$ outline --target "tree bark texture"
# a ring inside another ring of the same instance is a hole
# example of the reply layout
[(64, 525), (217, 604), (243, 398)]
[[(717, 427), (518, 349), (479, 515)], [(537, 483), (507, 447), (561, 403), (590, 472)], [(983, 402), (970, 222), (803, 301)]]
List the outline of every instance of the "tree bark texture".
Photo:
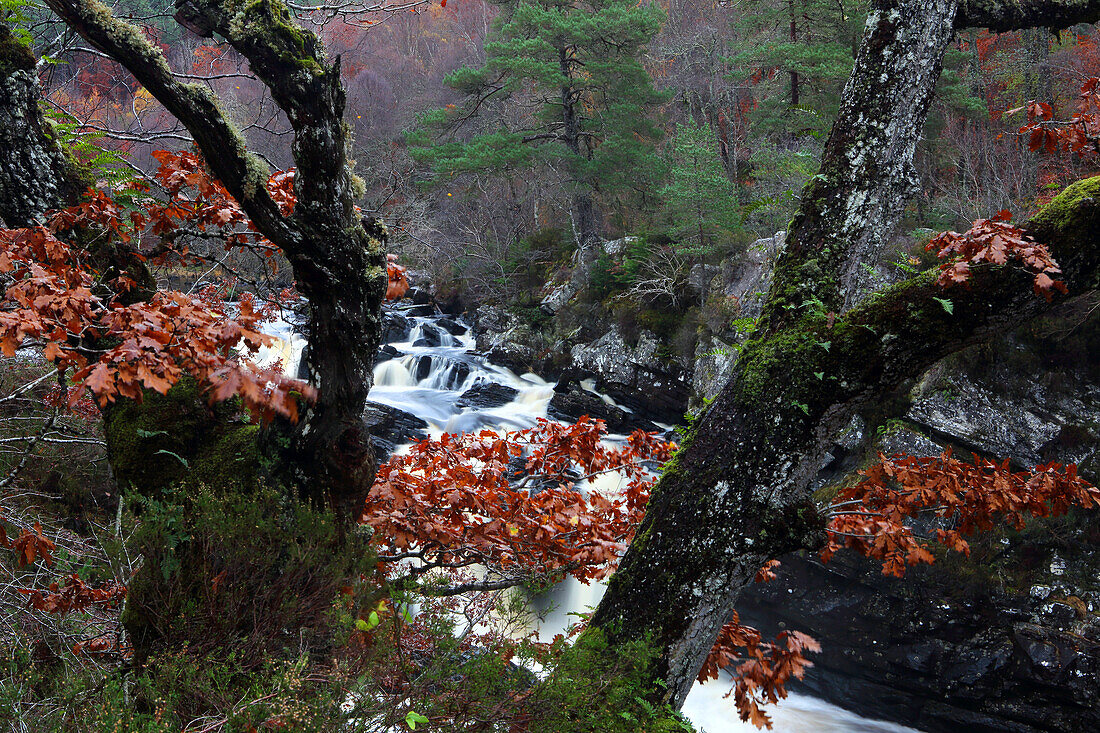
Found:
[(853, 70), (844, 88), (839, 113), (824, 150), (820, 172), (803, 192), (803, 203), (788, 232), (787, 248), (778, 262), (774, 284), (763, 316), (772, 329), (796, 318), (809, 305), (838, 313), (853, 306), (868, 290), (872, 279), (863, 267), (892, 234), (906, 202), (918, 186), (912, 160), (940, 70), (943, 54), (953, 35), (955, 0), (878, 0), (871, 9)]
[[(843, 312), (851, 288), (843, 280), (894, 224), (911, 189), (911, 158), (955, 17), (954, 0), (879, 0), (874, 6), (837, 123), (826, 147), (821, 176), (809, 185), (755, 335), (744, 345), (737, 369), (662, 476), (638, 532), (590, 623), (615, 643), (648, 639), (659, 650), (651, 675), (665, 685), (664, 701), (681, 706), (721, 626), (730, 619), (737, 597), (767, 560), (794, 550), (821, 546), (824, 525), (809, 489), (833, 437), (859, 411), (889, 412), (889, 398), (943, 356), (1031, 318), (1051, 305), (1033, 294), (1030, 275), (1013, 268), (976, 268), (969, 285), (944, 291), (931, 271), (868, 298)], [(1048, 243), (1074, 296), (1100, 286), (1100, 177), (1071, 186), (1026, 226), (1038, 241)], [(949, 314), (939, 299), (948, 297), (954, 306)]]
[(221, 35), (249, 61), (253, 72), (270, 88), (273, 98), (286, 113), (294, 132), (292, 150), (297, 167), (295, 179), (296, 205), (292, 215), (284, 218), (264, 187), (268, 170), (247, 148), (238, 130), (222, 113), (213, 94), (205, 86), (181, 83), (172, 74), (163, 56), (135, 26), (116, 19), (99, 0), (48, 0), (49, 7), (91, 44), (122, 63), (146, 89), (189, 129), (210, 167), (264, 235), (284, 251), (292, 265), (298, 288), (311, 304), (307, 374), (320, 395), (295, 427), (270, 432), (277, 457), (311, 496), (327, 497), (342, 514), (354, 514), (373, 481), (375, 463), (362, 417), (381, 334), (380, 310), (386, 288), (385, 229), (377, 222), (364, 227), (353, 205), (361, 190), (347, 163), (348, 129), (343, 121), (345, 94), (340, 82), (340, 57), (329, 63), (316, 36), (294, 24), (286, 7), (276, 0), (242, 3), (229, 0), (182, 0), (177, 3), (179, 22), (204, 36)]
[(36, 225), (46, 211), (73, 203), (88, 185), (73, 162), (60, 147), (40, 109), (41, 92), (36, 71), (36, 61), (31, 51), (16, 39), (7, 26), (0, 24), (0, 226), (15, 228)]

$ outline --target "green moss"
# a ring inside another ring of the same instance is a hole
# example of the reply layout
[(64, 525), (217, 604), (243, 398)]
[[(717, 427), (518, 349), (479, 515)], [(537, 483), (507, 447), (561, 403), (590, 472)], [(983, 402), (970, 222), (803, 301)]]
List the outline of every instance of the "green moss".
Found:
[(194, 381), (184, 380), (164, 395), (146, 392), (142, 403), (126, 400), (111, 407), (106, 413), (105, 428), (110, 462), (121, 485), (148, 497), (155, 496), (169, 486), (181, 483), (187, 485), (202, 484), (214, 488), (229, 488), (253, 484), (257, 476), (258, 454), (258, 426), (249, 424), (236, 400), (211, 406)]
[(1064, 238), (1074, 241), (1083, 241), (1084, 235), (1094, 239), (1095, 233), (1091, 227), (1093, 221), (1089, 220), (1089, 231), (1080, 233), (1072, 231), (1076, 221), (1081, 218), (1077, 210), (1081, 203), (1087, 200), (1094, 200), (1100, 203), (1100, 176), (1079, 181), (1067, 187), (1038, 213), (1029, 223), (1029, 229), (1061, 232)]
[(235, 39), (248, 40), (259, 38), (265, 39), (270, 47), (277, 50), (279, 60), (298, 69), (305, 70), (315, 75), (323, 74), (324, 70), (318, 61), (317, 53), (318, 45), (314, 36), (293, 23), (289, 11), (283, 3), (270, 0), (251, 0), (238, 8), (228, 28)]
[(0, 25), (0, 75), (5, 77), (17, 71), (33, 70), (35, 66), (35, 59), (30, 49), (23, 43), (4, 25)]

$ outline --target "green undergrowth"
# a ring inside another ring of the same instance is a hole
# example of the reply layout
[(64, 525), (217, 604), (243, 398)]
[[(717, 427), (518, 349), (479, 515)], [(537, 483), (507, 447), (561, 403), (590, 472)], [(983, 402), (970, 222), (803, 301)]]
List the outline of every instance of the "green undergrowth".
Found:
[(694, 729), (683, 717), (665, 705), (655, 705), (649, 700), (661, 698), (659, 691), (650, 680), (650, 667), (657, 655), (656, 647), (643, 639), (612, 647), (599, 629), (589, 628), (564, 654), (549, 677), (533, 691), (528, 701), (526, 715), (530, 717), (531, 733), (691, 733)]

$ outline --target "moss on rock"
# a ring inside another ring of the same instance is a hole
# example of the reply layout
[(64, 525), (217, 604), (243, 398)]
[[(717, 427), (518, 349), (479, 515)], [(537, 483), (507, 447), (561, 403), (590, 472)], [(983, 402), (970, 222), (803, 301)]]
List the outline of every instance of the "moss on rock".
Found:
[(201, 484), (214, 489), (226, 489), (252, 485), (256, 482), (258, 465), (258, 426), (249, 424), (237, 400), (211, 406), (194, 381), (187, 378), (164, 395), (147, 392), (142, 402), (127, 400), (114, 405), (106, 411), (105, 422), (109, 460), (121, 485), (143, 496), (152, 498), (173, 484), (196, 485)]

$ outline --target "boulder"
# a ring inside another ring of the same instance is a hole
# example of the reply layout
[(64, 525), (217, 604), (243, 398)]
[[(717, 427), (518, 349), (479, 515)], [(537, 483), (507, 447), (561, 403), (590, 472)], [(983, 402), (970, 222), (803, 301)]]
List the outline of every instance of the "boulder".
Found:
[(411, 333), (414, 324), (405, 314), (391, 309), (385, 309), (383, 312), (383, 342), (388, 344), (406, 341)]
[(636, 345), (628, 344), (617, 326), (613, 324), (604, 334), (591, 343), (573, 345), (570, 352), (573, 372), (596, 379), (598, 389), (640, 414), (642, 418), (670, 423), (680, 422), (687, 407), (690, 390), (686, 372), (677, 365), (662, 359), (659, 355), (660, 343), (655, 335), (647, 331), (640, 332)]
[(522, 322), (515, 314), (496, 306), (484, 305), (475, 312), (476, 349), (492, 362), (509, 368), (520, 373), (530, 372), (541, 359), (547, 348), (546, 340), (534, 331), (530, 326)]
[(548, 406), (547, 416), (564, 422), (574, 422), (583, 415), (606, 421), (608, 433), (628, 434), (637, 429), (661, 433), (660, 429), (649, 421), (616, 405), (607, 403), (596, 394), (583, 388), (574, 381), (565, 381), (558, 384)]
[(462, 394), (456, 402), (457, 406), (464, 408), (489, 409), (499, 407), (512, 402), (519, 393), (517, 389), (494, 382), (486, 382), (472, 387)]
[(413, 441), (426, 439), (429, 435), (425, 432), (429, 424), (410, 413), (379, 403), (369, 402), (364, 413), (364, 421), (372, 437), (379, 461), (385, 461), (400, 446)]

